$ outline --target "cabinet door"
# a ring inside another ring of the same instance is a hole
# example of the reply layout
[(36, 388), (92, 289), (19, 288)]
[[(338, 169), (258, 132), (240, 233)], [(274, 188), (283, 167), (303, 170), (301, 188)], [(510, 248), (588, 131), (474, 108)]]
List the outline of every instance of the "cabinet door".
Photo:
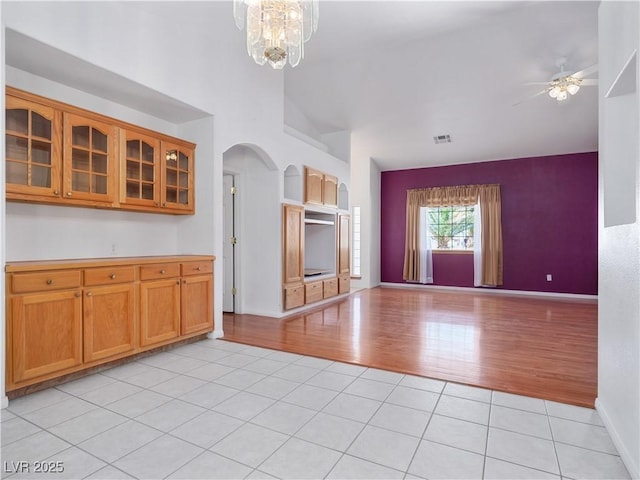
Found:
[(180, 279), (175, 278), (164, 280), (141, 282), (140, 287), (140, 343), (142, 347), (166, 341), (178, 337), (180, 333)]
[(128, 284), (102, 286), (86, 289), (84, 295), (84, 361), (89, 362), (132, 351), (135, 347), (135, 318), (136, 304), (135, 287), (132, 283)]
[(304, 202), (312, 204), (321, 205), (323, 204), (323, 200), (322, 196), (323, 192), (324, 184), (323, 185), (324, 173), (309, 167), (305, 167), (305, 179), (304, 184), (305, 188), (304, 195)]
[(48, 375), (82, 364), (82, 295), (80, 290), (62, 291), (16, 296), (12, 298), (12, 362), (14, 383)]
[(60, 147), (61, 139), (61, 113), (50, 107), (7, 95), (6, 100), (5, 166), (7, 195), (11, 193), (55, 197), (59, 196), (60, 192), (61, 164)]
[(162, 191), (161, 200), (163, 208), (191, 211), (194, 211), (194, 150), (181, 145), (166, 142), (162, 142), (161, 149), (163, 157), (162, 160), (164, 166), (162, 172)]
[(298, 206), (283, 204), (283, 284), (296, 283), (301, 283), (304, 279), (304, 207)]
[(323, 204), (327, 206), (337, 207), (338, 203), (338, 181), (337, 177), (325, 174), (323, 180)]
[(121, 130), (120, 135), (120, 203), (131, 205), (139, 205), (151, 207), (160, 207), (160, 183), (161, 175), (160, 152), (160, 140), (131, 130)]
[(338, 214), (338, 274), (343, 274), (350, 273), (350, 215), (346, 214)]
[(115, 126), (70, 113), (64, 113), (64, 142), (63, 194), (65, 198), (87, 200), (109, 204), (113, 204), (116, 200), (117, 176), (116, 138), (117, 134)]
[(181, 290), (181, 334), (186, 335), (198, 332), (205, 332), (213, 330), (213, 275), (204, 275), (202, 276), (190, 276), (182, 279)]

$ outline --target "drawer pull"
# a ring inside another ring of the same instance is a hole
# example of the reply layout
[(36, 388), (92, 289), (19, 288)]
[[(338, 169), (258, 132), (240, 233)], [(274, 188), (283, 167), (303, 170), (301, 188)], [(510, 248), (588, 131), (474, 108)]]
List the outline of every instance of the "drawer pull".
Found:
[(92, 297), (92, 292), (87, 292), (87, 296), (90, 297)]
[(201, 267), (200, 266), (196, 266), (195, 268), (194, 266), (194, 270), (200, 271), (201, 269)]
[(47, 279), (46, 283), (48, 284), (46, 285), (51, 285), (53, 284), (53, 280), (51, 279)]
[(75, 295), (75, 297), (81, 297), (81, 293), (80, 292), (76, 292)]
[(161, 269), (160, 272), (160, 274), (164, 275), (166, 272), (164, 269)]
[(117, 274), (113, 273), (110, 275), (110, 279), (114, 280), (115, 278), (116, 280), (116, 275)]
[(70, 197), (72, 196), (72, 192), (67, 192), (66, 195)]

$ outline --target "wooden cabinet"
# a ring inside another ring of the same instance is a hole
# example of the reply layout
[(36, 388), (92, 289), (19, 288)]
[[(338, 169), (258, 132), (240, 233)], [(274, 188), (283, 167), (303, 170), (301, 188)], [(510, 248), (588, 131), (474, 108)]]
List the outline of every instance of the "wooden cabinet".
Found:
[(10, 307), (8, 319), (9, 332), (7, 348), (11, 352), (10, 371), (13, 382), (25, 382), (82, 364), (82, 293), (77, 289), (40, 293), (23, 294), (12, 297), (8, 303)]
[(291, 309), (297, 307), (303, 306), (305, 302), (305, 286), (301, 283), (284, 287), (284, 310)]
[(61, 151), (61, 135), (62, 129), (60, 112), (49, 106), (7, 95), (6, 99), (5, 168), (7, 198), (21, 199), (25, 196), (46, 197), (60, 197)]
[(321, 205), (332, 207), (337, 207), (338, 203), (338, 181), (337, 177), (326, 174), (318, 170), (305, 166), (304, 173), (304, 202), (308, 204)]
[(160, 153), (160, 140), (149, 135), (130, 129), (122, 129), (120, 136), (120, 190), (120, 204), (157, 208), (160, 204), (160, 180), (161, 176)]
[(19, 262), (7, 264), (7, 392), (19, 388), (137, 353), (152, 348), (213, 330), (213, 256), (177, 256), (38, 262)]
[(283, 207), (283, 284), (291, 284), (302, 283), (304, 280), (304, 207), (285, 204)]
[(323, 299), (323, 281), (323, 280), (305, 283), (305, 304), (313, 303)]
[(65, 112), (63, 116), (63, 197), (69, 199), (103, 203), (108, 206), (113, 205), (116, 200), (116, 190), (117, 166), (116, 149), (117, 131), (115, 126), (79, 115)]
[(194, 173), (194, 144), (72, 106), (13, 88), (6, 87), (6, 198), (11, 200), (61, 205), (133, 210), (155, 213), (192, 214), (195, 210)]
[(332, 278), (323, 281), (323, 298), (329, 298), (338, 295), (338, 278)]
[(162, 181), (162, 208), (190, 211), (194, 211), (194, 197), (193, 184), (194, 180), (193, 163), (193, 149), (186, 145), (177, 143), (163, 142), (162, 145), (163, 158)]
[(338, 274), (350, 274), (350, 215), (346, 214), (338, 214), (338, 230), (337, 235), (338, 239), (337, 244), (337, 257), (338, 261), (337, 270)]

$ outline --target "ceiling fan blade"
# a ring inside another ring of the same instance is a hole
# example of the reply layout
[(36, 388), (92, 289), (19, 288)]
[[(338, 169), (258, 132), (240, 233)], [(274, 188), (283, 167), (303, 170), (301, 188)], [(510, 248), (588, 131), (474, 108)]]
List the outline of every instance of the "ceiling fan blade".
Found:
[(547, 88), (543, 90), (538, 92), (535, 94), (525, 98), (525, 99), (522, 100), (513, 104), (512, 105), (512, 106), (516, 106), (521, 104), (534, 98), (540, 95), (547, 93), (547, 92), (551, 89)]
[(583, 86), (597, 86), (598, 84), (598, 79), (582, 79), (580, 85)]
[(580, 71), (574, 73), (569, 76), (580, 79), (584, 78), (598, 71), (598, 64), (594, 64)]

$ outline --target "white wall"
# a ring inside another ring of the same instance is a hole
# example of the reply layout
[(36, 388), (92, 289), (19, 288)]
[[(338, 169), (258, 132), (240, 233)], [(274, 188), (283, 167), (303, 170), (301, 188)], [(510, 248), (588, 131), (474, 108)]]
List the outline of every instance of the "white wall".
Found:
[(224, 153), (224, 172), (235, 174), (235, 184), (237, 188), (235, 218), (237, 243), (236, 248), (236, 258), (238, 275), (236, 279), (237, 295), (237, 313), (246, 313), (273, 316), (280, 316), (282, 311), (281, 292), (281, 243), (279, 178), (283, 174), (271, 163), (267, 164), (256, 152), (245, 146), (236, 146)]
[[(637, 205), (640, 205), (640, 139), (639, 128), (640, 106), (637, 81), (637, 65), (634, 66), (635, 92), (614, 98), (604, 98), (619, 72), (640, 44), (640, 10), (638, 2), (615, 2), (603, 1), (599, 8), (599, 62), (600, 66), (599, 109), (599, 266), (598, 395), (596, 405), (632, 478), (640, 478), (640, 225)], [(630, 185), (634, 196), (621, 196), (611, 191), (616, 185)]]
[[(269, 262), (248, 262), (246, 275), (241, 274), (247, 291), (259, 290), (269, 296), (263, 302), (249, 295), (244, 296), (246, 309), (268, 313), (281, 304), (280, 200), (282, 196), (282, 172), (291, 163), (301, 170), (305, 164), (337, 176), (340, 182), (349, 185), (350, 173), (348, 164), (283, 132), (283, 72), (256, 65), (246, 53), (244, 35), (234, 25), (231, 2), (4, 2), (0, 3), (3, 27), (34, 39), (61, 52), (83, 65), (92, 65), (113, 73), (124, 81), (110, 86), (103, 92), (91, 88), (92, 96), (4, 65), (5, 41), (0, 49), (3, 83), (5, 70), (11, 82), (26, 89), (196, 142), (196, 215), (190, 218), (113, 211), (8, 203), (6, 222), (4, 216), (5, 202), (0, 202), (1, 225), (0, 264), (8, 260), (110, 256), (115, 242), (117, 255), (212, 253), (218, 256), (215, 266), (216, 278), (222, 279), (222, 173), (224, 152), (235, 145), (256, 145), (271, 158), (276, 169), (254, 184), (275, 186), (262, 192), (270, 205), (263, 205), (261, 222), (247, 223), (244, 238), (265, 239), (260, 248), (251, 250), (269, 258)], [(182, 125), (143, 114), (113, 101), (112, 90), (125, 89), (126, 82), (132, 82), (215, 116)], [(216, 334), (221, 334), (222, 284), (217, 280), (214, 293)], [(57, 68), (42, 57), (39, 69), (44, 72)], [(0, 339), (1, 356), (4, 362), (4, 340)], [(0, 311), (4, 328), (4, 305)]]

